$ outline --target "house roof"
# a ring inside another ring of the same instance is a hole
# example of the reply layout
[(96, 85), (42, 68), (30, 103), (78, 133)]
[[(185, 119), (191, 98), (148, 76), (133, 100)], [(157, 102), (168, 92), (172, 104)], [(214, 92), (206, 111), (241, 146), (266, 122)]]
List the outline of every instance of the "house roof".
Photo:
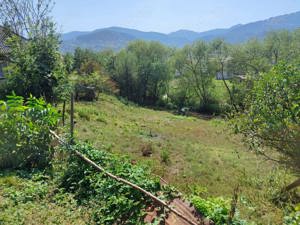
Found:
[(4, 56), (8, 54), (9, 52), (9, 47), (6, 46), (5, 43), (7, 39), (10, 35), (8, 30), (5, 28), (0, 26), (0, 58), (2, 54), (2, 56)]

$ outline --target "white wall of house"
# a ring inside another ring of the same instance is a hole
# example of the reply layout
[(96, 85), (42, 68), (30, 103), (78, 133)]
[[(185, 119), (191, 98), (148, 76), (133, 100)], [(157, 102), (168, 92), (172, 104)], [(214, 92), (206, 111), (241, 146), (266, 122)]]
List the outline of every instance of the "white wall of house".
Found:
[[(227, 80), (233, 77), (231, 73), (230, 75), (229, 73), (225, 71), (226, 72), (223, 72), (224, 79)], [(222, 73), (221, 72), (217, 72), (216, 77), (217, 80), (222, 80), (223, 78), (222, 77)]]

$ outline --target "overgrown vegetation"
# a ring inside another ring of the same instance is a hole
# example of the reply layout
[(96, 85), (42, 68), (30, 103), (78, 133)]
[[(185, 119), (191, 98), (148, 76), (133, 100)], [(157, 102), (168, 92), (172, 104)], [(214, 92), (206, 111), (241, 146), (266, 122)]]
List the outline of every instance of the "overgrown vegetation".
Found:
[[(61, 180), (61, 185), (66, 190), (75, 194), (76, 198), (81, 205), (94, 205), (92, 212), (91, 212), (93, 220), (98, 224), (112, 224), (116, 223), (121, 224), (143, 224), (143, 220), (147, 206), (152, 205), (152, 200), (139, 191), (134, 189), (95, 171), (91, 166), (84, 163), (77, 157), (72, 155), (68, 161), (68, 166)], [(157, 195), (162, 189), (158, 180), (151, 177), (150, 171), (139, 165), (132, 165), (128, 158), (120, 157), (94, 148), (87, 144), (79, 144), (72, 147), (103, 167), (107, 171), (115, 175), (128, 180), (150, 192)]]
[(261, 154), (268, 155), (267, 149), (262, 147), (267, 146), (277, 150), (281, 153), (283, 158), (275, 160), (287, 163), (289, 167), (299, 170), (300, 160), (300, 79), (300, 68), (296, 65), (290, 65), (282, 63), (276, 66), (269, 72), (261, 75), (254, 81), (252, 90), (247, 95), (245, 101), (245, 110), (240, 115), (236, 115), (235, 125), (237, 133), (242, 133), (245, 137), (248, 144), (256, 151)]
[[(59, 36), (49, 14), (54, 3), (50, 0), (29, 1), (21, 0), (5, 0), (0, 3), (0, 22), (10, 33), (4, 45), (10, 49), (6, 54), (5, 80), (0, 84), (0, 186), (0, 223), (9, 224), (39, 223), (112, 224), (143, 224), (146, 208), (157, 206), (140, 192), (98, 173), (75, 157), (72, 151), (76, 149), (116, 175), (127, 179), (164, 199), (169, 198), (170, 191), (163, 188), (153, 174), (158, 175), (185, 194), (199, 211), (217, 224), (247, 224), (238, 217), (264, 224), (299, 224), (299, 179), (287, 186), (295, 176), (299, 177), (300, 139), (300, 74), (299, 70), (300, 48), (299, 30), (274, 32), (268, 34), (264, 40), (251, 40), (239, 45), (230, 45), (221, 40), (210, 42), (198, 41), (181, 49), (171, 49), (155, 42), (135, 41), (119, 52), (106, 51), (100, 52), (78, 49), (72, 54), (61, 55), (59, 51)], [(76, 144), (64, 149), (52, 140), (49, 130), (58, 129), (63, 131), (65, 127), (59, 127), (59, 112), (48, 103), (58, 104), (63, 102), (63, 125), (70, 109), (65, 106), (73, 92), (77, 101), (87, 101), (76, 104), (76, 138), (94, 144)], [(197, 112), (213, 115), (221, 115), (230, 119), (237, 135), (229, 136), (225, 119), (205, 117)], [(175, 113), (146, 109), (141, 106), (171, 110)], [(241, 192), (232, 196), (233, 189), (239, 185)], [(154, 223), (158, 224), (166, 214), (162, 213)]]
[(7, 97), (8, 101), (0, 101), (0, 167), (1, 169), (14, 168), (44, 168), (49, 165), (53, 156), (53, 147), (50, 146), (51, 138), (50, 133), (50, 129), (56, 129), (59, 117), (58, 111), (42, 99), (38, 99), (32, 96), (25, 100), (21, 96), (12, 95)]
[(88, 223), (90, 224), (94, 224), (89, 217), (91, 217), (89, 208), (78, 205), (73, 195), (69, 193), (64, 192), (62, 188), (60, 190), (54, 180), (48, 175), (38, 171), (34, 172), (23, 171), (21, 170), (17, 170), (13, 172), (9, 172), (1, 171), (0, 176), (0, 224), (78, 224), (83, 225)]
[[(87, 141), (93, 144), (96, 148), (122, 155), (129, 155), (133, 162), (139, 162), (144, 165), (149, 165), (152, 173), (160, 176), (169, 183), (188, 196), (194, 194), (203, 198), (222, 196), (226, 199), (231, 199), (234, 187), (240, 184), (241, 192), (238, 197), (238, 208), (240, 212), (240, 217), (250, 221), (265, 224), (271, 223), (278, 224), (283, 223), (284, 209), (291, 201), (276, 205), (274, 200), (279, 199), (281, 189), (295, 179), (291, 172), (270, 161), (266, 161), (264, 157), (256, 156), (254, 152), (248, 151), (248, 147), (243, 145), (239, 136), (231, 136), (223, 119), (202, 120), (194, 117), (180, 116), (167, 112), (142, 108), (134, 104), (129, 104), (109, 95), (101, 94), (98, 102), (83, 102), (77, 103), (75, 116), (77, 133), (75, 136), (83, 141)], [(169, 159), (168, 163), (163, 162), (165, 151)], [(79, 115), (83, 113), (89, 116), (89, 121)], [(143, 156), (143, 150), (152, 154)], [(276, 156), (275, 151), (271, 154)], [(291, 199), (284, 196), (284, 199)]]
[[(196, 196), (192, 196), (192, 202), (193, 204), (199, 212), (203, 213), (204, 215), (205, 216), (215, 222), (215, 224), (220, 225), (227, 224), (229, 223), (228, 219), (230, 212), (230, 200), (221, 197), (204, 199), (200, 197)], [(245, 221), (238, 218), (238, 213), (237, 211), (234, 220), (230, 223), (235, 225), (250, 224)]]

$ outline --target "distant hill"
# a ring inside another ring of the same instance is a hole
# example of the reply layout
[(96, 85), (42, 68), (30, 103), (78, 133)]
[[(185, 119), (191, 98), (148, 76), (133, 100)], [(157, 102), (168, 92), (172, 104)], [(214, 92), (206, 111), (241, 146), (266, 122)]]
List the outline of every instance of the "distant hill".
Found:
[(239, 43), (244, 42), (252, 38), (257, 38), (262, 39), (268, 32), (285, 29), (288, 30), (292, 30), (300, 28), (300, 11), (295, 13), (274, 17), (264, 20), (246, 24), (239, 24), (227, 29), (216, 29), (203, 32), (198, 32), (187, 30), (180, 30), (167, 34), (155, 32), (146, 32), (133, 29), (118, 27), (112, 27), (99, 29), (89, 32), (84, 32), (76, 31), (62, 34), (62, 40), (61, 51), (66, 52), (72, 51), (77, 47), (99, 50), (108, 49), (118, 50), (126, 46), (131, 41), (136, 40), (157, 41), (169, 46), (176, 47), (180, 47), (198, 40), (210, 41), (217, 38), (221, 38), (231, 43)]

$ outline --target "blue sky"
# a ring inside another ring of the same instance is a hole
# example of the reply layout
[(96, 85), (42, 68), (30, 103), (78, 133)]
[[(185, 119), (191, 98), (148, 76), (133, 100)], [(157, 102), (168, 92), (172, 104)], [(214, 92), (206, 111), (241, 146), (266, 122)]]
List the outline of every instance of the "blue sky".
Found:
[(187, 29), (197, 31), (204, 31), (216, 28), (225, 28), (240, 23), (246, 23), (264, 19), (274, 16), (300, 11), (300, 0), (209, 0), (56, 0), (56, 4), (53, 11), (53, 16), (61, 32), (78, 31), (87, 31), (112, 26), (119, 26), (138, 29), (145, 31), (154, 31), (167, 33), (181, 29)]

